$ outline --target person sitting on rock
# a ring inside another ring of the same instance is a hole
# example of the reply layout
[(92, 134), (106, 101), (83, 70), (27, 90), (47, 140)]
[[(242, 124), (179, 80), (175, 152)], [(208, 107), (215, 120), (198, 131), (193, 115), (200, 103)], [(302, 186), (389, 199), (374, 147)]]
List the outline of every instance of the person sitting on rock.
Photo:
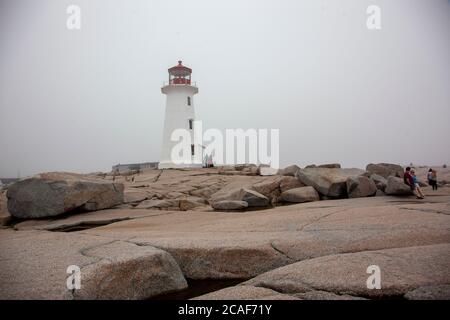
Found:
[(416, 195), (418, 199), (424, 199), (424, 196), (422, 192), (420, 187), (419, 182), (415, 173), (415, 170), (411, 169), (413, 170), (410, 170), (410, 174), (412, 178), (413, 181), (414, 191), (418, 194)]
[(417, 192), (413, 177), (411, 173), (411, 167), (407, 166), (409, 167), (406, 167), (403, 178), (404, 179), (404, 183), (408, 185), (410, 188), (412, 193), (419, 199), (421, 198), (419, 193)]

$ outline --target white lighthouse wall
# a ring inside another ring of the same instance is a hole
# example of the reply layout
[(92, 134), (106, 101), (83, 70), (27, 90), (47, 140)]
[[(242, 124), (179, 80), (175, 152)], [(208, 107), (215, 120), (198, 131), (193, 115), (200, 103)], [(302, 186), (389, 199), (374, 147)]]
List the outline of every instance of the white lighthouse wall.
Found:
[[(180, 142), (177, 141), (171, 141), (171, 136), (173, 131), (180, 128), (188, 130), (191, 134), (191, 140), (194, 144), (193, 130), (189, 129), (189, 119), (195, 120), (194, 95), (198, 92), (198, 88), (190, 85), (168, 85), (162, 88), (162, 92), (166, 95), (166, 101), (165, 118), (163, 136), (163, 142), (160, 161), (159, 168), (171, 168), (184, 167), (201, 166), (201, 162), (194, 164), (174, 164), (171, 159), (172, 148)], [(202, 152), (201, 148), (196, 147), (194, 152)], [(190, 105), (188, 105), (188, 97), (190, 97)], [(202, 159), (201, 154), (199, 159)]]

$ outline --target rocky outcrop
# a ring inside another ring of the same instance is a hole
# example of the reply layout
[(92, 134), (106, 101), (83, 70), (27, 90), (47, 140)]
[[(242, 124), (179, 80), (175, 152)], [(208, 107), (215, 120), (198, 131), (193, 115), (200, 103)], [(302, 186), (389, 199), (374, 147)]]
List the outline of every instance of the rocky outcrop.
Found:
[(280, 194), (280, 189), (281, 177), (277, 176), (272, 176), (274, 177), (269, 177), (265, 180), (261, 182), (251, 185), (251, 189), (267, 197), (271, 203), (276, 203)]
[(376, 174), (381, 176), (387, 179), (389, 176), (402, 177), (404, 172), (403, 168), (399, 165), (395, 164), (383, 163), (380, 163), (376, 164), (368, 164), (366, 167), (366, 171), (370, 172), (372, 174)]
[(378, 189), (384, 192), (385, 189), (387, 185), (387, 179), (382, 176), (381, 176), (377, 174), (370, 174), (370, 179), (371, 179), (375, 182), (377, 189)]
[(139, 209), (159, 209), (174, 210), (178, 210), (179, 208), (179, 200), (177, 199), (161, 199), (163, 200), (155, 199), (150, 199), (152, 200), (147, 200), (143, 201), (134, 208)]
[(349, 177), (346, 182), (347, 188), (347, 193), (349, 198), (355, 198), (373, 196), (377, 193), (377, 188), (375, 182), (365, 176), (359, 176), (355, 177)]
[(212, 202), (212, 207), (217, 210), (240, 210), (244, 209), (248, 207), (248, 203), (244, 201), (236, 200), (224, 200), (213, 203)]
[(284, 202), (297, 203), (316, 201), (320, 200), (319, 195), (313, 187), (307, 186), (305, 187), (296, 188), (285, 191), (281, 194), (281, 198)]
[(206, 201), (202, 198), (198, 197), (191, 196), (187, 197), (184, 197), (180, 199), (179, 200), (179, 207), (180, 211), (183, 211), (192, 210), (196, 208), (205, 206), (206, 205)]
[(353, 168), (348, 169), (330, 168), (317, 168), (300, 169), (297, 173), (297, 177), (303, 184), (314, 187), (321, 195), (329, 197), (345, 197), (347, 194), (346, 182), (349, 177), (355, 177), (365, 174), (364, 170)]
[[(232, 200), (243, 201), (247, 202), (249, 207), (264, 207), (270, 205), (270, 199), (265, 195), (253, 190), (253, 184), (250, 182), (243, 183), (241, 182), (236, 182), (228, 185), (212, 195), (208, 201), (212, 205), (217, 202), (227, 200), (227, 201)], [(256, 188), (261, 191), (266, 192), (270, 196), (273, 189), (278, 190), (279, 181), (277, 177), (277, 180), (264, 182), (260, 184), (256, 184)]]
[(137, 203), (141, 202), (145, 200), (149, 197), (149, 194), (148, 193), (144, 191), (136, 190), (130, 189), (132, 190), (125, 190), (124, 193), (124, 203)]
[[(0, 272), (0, 299), (49, 299), (53, 300), (68, 299), (146, 299), (162, 294), (185, 289), (188, 285), (179, 267), (171, 255), (164, 251), (150, 246), (141, 247), (133, 243), (94, 236), (57, 232), (16, 231), (4, 230), (0, 234), (1, 249), (0, 254), (1, 267)], [(79, 267), (81, 279), (80, 289), (68, 289), (66, 284), (69, 276), (67, 270), (70, 265)]]
[(409, 186), (404, 183), (403, 179), (397, 177), (391, 176), (387, 178), (387, 185), (385, 189), (385, 193), (388, 195), (395, 195), (399, 196), (412, 195), (412, 192)]
[[(389, 249), (327, 256), (299, 262), (262, 274), (244, 283), (244, 285), (269, 288), (278, 292), (291, 295), (313, 291), (321, 291), (330, 292), (338, 295), (345, 294), (358, 297), (379, 298), (386, 298), (403, 296), (409, 292), (424, 286), (446, 284), (450, 283), (450, 271), (448, 267), (450, 263), (449, 244), (436, 244), (436, 245)], [(373, 265), (379, 266), (381, 274), (381, 289), (372, 290), (367, 287), (368, 278), (371, 273), (367, 274), (366, 269)]]
[(291, 296), (279, 293), (270, 289), (266, 288), (242, 285), (240, 286), (235, 286), (223, 289), (210, 293), (197, 297), (191, 300), (299, 300), (298, 298)]
[(295, 177), (288, 176), (284, 176), (282, 177), (281, 178), (279, 188), (280, 188), (280, 192), (283, 192), (292, 189), (306, 186)]
[(247, 202), (249, 207), (265, 207), (269, 205), (269, 199), (265, 196), (253, 190), (247, 189), (242, 189), (240, 192), (239, 197), (241, 200)]
[(110, 208), (122, 203), (124, 198), (124, 186), (119, 183), (113, 183), (102, 180), (98, 180), (81, 175), (75, 174), (53, 172), (55, 173), (45, 173), (21, 180), (15, 183), (9, 187), (7, 192), (8, 204), (8, 209), (12, 216), (19, 218), (35, 218), (55, 216), (72, 211), (76, 209), (83, 211), (92, 211)]
[(296, 174), (299, 169), (301, 168), (296, 165), (292, 165), (278, 171), (278, 175), (289, 176), (295, 177)]

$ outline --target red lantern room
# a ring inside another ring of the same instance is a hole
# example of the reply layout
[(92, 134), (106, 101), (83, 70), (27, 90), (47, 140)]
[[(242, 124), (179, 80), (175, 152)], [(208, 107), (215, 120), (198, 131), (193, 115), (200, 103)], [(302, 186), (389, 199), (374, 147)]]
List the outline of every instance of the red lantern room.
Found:
[(182, 65), (182, 61), (180, 59), (177, 66), (172, 67), (168, 69), (169, 75), (169, 85), (180, 85), (178, 84), (190, 85), (191, 83), (191, 77), (192, 69), (189, 68)]

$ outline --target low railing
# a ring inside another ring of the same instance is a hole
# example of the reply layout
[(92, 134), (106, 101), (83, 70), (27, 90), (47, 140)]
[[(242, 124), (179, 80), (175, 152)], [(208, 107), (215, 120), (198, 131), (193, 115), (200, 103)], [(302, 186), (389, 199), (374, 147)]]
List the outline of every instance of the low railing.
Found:
[(185, 86), (192, 86), (196, 87), (196, 81), (195, 81), (188, 83), (176, 83), (165, 81), (162, 83), (163, 87), (168, 85)]

